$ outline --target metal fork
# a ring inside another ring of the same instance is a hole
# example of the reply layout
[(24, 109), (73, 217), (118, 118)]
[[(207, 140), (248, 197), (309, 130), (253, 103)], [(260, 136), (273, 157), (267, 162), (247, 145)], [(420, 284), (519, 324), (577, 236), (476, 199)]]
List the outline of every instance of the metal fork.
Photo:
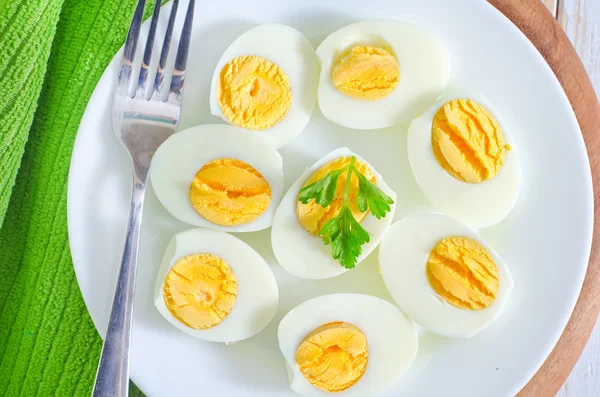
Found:
[(162, 0), (156, 0), (136, 89), (134, 94), (130, 96), (130, 91), (135, 53), (140, 32), (145, 4), (145, 0), (139, 0), (136, 7), (126, 40), (119, 72), (112, 114), (115, 133), (130, 156), (133, 167), (133, 187), (125, 242), (107, 330), (92, 395), (96, 397), (124, 397), (128, 396), (131, 328), (133, 317), (133, 305), (140, 230), (143, 206), (151, 160), (156, 150), (176, 129), (179, 119), (187, 58), (190, 42), (195, 0), (189, 0), (168, 93), (164, 92), (165, 69), (169, 52), (175, 19), (180, 0), (173, 0), (170, 14), (150, 99), (146, 99), (146, 88), (150, 63)]

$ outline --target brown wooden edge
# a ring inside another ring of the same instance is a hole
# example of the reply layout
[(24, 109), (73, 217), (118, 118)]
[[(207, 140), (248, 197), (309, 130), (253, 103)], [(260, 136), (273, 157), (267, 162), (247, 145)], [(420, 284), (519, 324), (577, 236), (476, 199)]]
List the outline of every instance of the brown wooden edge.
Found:
[(598, 232), (600, 207), (600, 106), (595, 92), (584, 67), (575, 50), (561, 27), (540, 0), (487, 0), (495, 7), (511, 20), (530, 40), (540, 52), (552, 69), (566, 92), (581, 128), (590, 159), (593, 177), (595, 210), (594, 233), (592, 251), (588, 269), (578, 302), (563, 334), (551, 354), (536, 374), (517, 396), (520, 397), (554, 397), (567, 378), (582, 352), (600, 313), (600, 233)]

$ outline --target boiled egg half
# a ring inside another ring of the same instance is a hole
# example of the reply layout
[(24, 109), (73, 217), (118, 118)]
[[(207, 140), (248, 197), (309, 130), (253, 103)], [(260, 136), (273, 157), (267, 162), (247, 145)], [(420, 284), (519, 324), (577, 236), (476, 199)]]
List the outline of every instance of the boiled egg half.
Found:
[(325, 117), (335, 123), (347, 128), (360, 129), (373, 129), (387, 127), (413, 118), (428, 108), (438, 97), (447, 85), (450, 75), (450, 58), (445, 46), (438, 37), (412, 24), (390, 20), (369, 20), (355, 23), (344, 27), (331, 34), (321, 43), (316, 52), (321, 62), (321, 76), (319, 81), (318, 98), (319, 107)]
[[(319, 233), (327, 221), (338, 215), (344, 200), (344, 194), (347, 178), (347, 172), (341, 174), (337, 183), (333, 201), (328, 207), (322, 207), (313, 200), (306, 204), (299, 201), (299, 193), (302, 188), (322, 179), (329, 173), (343, 168), (350, 163), (352, 156), (356, 158), (355, 166), (362, 174), (395, 202), (396, 194), (385, 182), (380, 174), (363, 158), (346, 148), (340, 148), (326, 155), (310, 167), (290, 188), (282, 200), (274, 219), (271, 238), (275, 256), (283, 268), (294, 276), (309, 279), (324, 279), (336, 276), (348, 270), (332, 257), (332, 245), (325, 245)], [(378, 219), (369, 212), (361, 212), (357, 205), (359, 182), (353, 173), (349, 185), (349, 206), (353, 216), (362, 226), (370, 236), (370, 241), (362, 246), (362, 251), (357, 260), (358, 265), (379, 243), (383, 235), (391, 224), (395, 209), (395, 204), (390, 204), (390, 211), (383, 218)]]
[(317, 101), (317, 89), (319, 74), (319, 64), (312, 45), (303, 34), (291, 27), (280, 24), (266, 24), (254, 28), (244, 33), (229, 46), (217, 64), (212, 80), (210, 96), (210, 105), (211, 113), (222, 118), (229, 123), (245, 129), (250, 133), (258, 136), (277, 149), (284, 145), (300, 133), (309, 121)]
[(271, 226), (275, 211), (281, 197), (283, 188), (283, 178), (282, 159), (278, 152), (259, 138), (233, 126), (221, 125), (200, 125), (177, 133), (168, 138), (157, 150), (152, 160), (151, 179), (154, 190), (161, 203), (172, 215), (181, 221), (192, 225), (233, 232), (243, 232), (260, 230)]
[(407, 147), (410, 166), (417, 182), (425, 195), (437, 210), (456, 218), (476, 228), (482, 228), (494, 225), (504, 219), (514, 206), (518, 196), (520, 173), (516, 149), (510, 135), (510, 130), (490, 104), (483, 99), (472, 96), (463, 96), (439, 102), (426, 112), (411, 122), (409, 129)]
[(401, 309), (417, 323), (435, 333), (449, 337), (470, 338), (487, 327), (497, 319), (507, 304), (513, 287), (513, 281), (510, 271), (502, 258), (472, 229), (455, 219), (440, 214), (419, 214), (404, 218), (392, 225), (382, 241), (379, 252), (380, 269), (387, 289)]
[(346, 397), (363, 397), (373, 395), (401, 377), (414, 361), (418, 348), (418, 338), (412, 322), (391, 303), (372, 296), (357, 294), (333, 294), (319, 297), (306, 301), (293, 309), (281, 320), (278, 330), (279, 345), (287, 364), (291, 388), (296, 392), (304, 396), (326, 396), (332, 393)]
[(262, 257), (248, 245), (235, 237), (223, 232), (203, 229), (192, 229), (177, 234), (172, 238), (167, 247), (158, 274), (155, 289), (154, 300), (155, 306), (167, 321), (182, 331), (197, 338), (214, 342), (235, 342), (251, 337), (264, 329), (274, 316), (278, 303), (278, 287), (274, 276), (270, 268)]

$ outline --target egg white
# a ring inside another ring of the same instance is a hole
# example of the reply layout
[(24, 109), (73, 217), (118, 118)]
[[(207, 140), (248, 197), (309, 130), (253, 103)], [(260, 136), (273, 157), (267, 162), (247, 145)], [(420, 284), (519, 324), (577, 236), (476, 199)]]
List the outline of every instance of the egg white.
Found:
[[(279, 296), (277, 282), (270, 268), (263, 258), (246, 243), (227, 233), (203, 229), (190, 229), (173, 236), (166, 249), (159, 269), (155, 286), (154, 299), (155, 306), (166, 320), (180, 330), (194, 337), (208, 341), (229, 343), (246, 339), (256, 334), (266, 327), (273, 317), (277, 309)], [(237, 291), (236, 300), (232, 310), (224, 320), (214, 327), (202, 330), (197, 330), (187, 326), (172, 316), (165, 304), (163, 292), (163, 286), (165, 277), (178, 260), (186, 256), (201, 253), (210, 253), (222, 258), (229, 266), (235, 275), (237, 282)]]
[[(308, 279), (324, 279), (333, 277), (341, 274), (348, 270), (332, 257), (331, 245), (325, 245), (322, 239), (313, 235), (304, 229), (298, 220), (296, 212), (298, 194), (307, 179), (322, 166), (330, 161), (340, 157), (355, 156), (370, 167), (376, 178), (376, 185), (395, 201), (397, 197), (395, 192), (387, 185), (380, 174), (364, 159), (347, 148), (339, 148), (326, 155), (310, 167), (290, 188), (282, 200), (274, 218), (271, 237), (273, 250), (278, 261), (285, 270), (297, 277)], [(370, 235), (370, 242), (363, 245), (361, 254), (357, 259), (357, 265), (372, 252), (379, 243), (383, 235), (391, 224), (395, 210), (395, 204), (392, 204), (390, 210), (384, 218), (378, 220), (370, 212), (361, 223), (363, 227)]]
[[(508, 301), (513, 287), (513, 279), (505, 262), (479, 234), (457, 220), (443, 215), (435, 214), (419, 214), (406, 217), (393, 224), (381, 242), (379, 253), (379, 262), (382, 276), (388, 290), (397, 304), (413, 321), (435, 333), (449, 337), (462, 338), (470, 338), (486, 328), (495, 321), (502, 312)], [(438, 295), (429, 282), (426, 273), (426, 264), (432, 249), (442, 238), (460, 236), (470, 238), (476, 241), (486, 249), (495, 261), (499, 272), (499, 289), (493, 304), (484, 310), (466, 310), (451, 305)]]
[[(342, 395), (346, 397), (359, 397), (370, 396), (388, 386), (402, 376), (412, 364), (416, 356), (418, 348), (418, 337), (412, 322), (392, 304), (379, 298), (367, 295), (347, 293), (321, 296), (304, 302), (293, 309), (281, 320), (278, 330), (278, 338), (281, 351), (285, 359), (290, 377), (290, 388), (304, 396), (321, 396)], [(354, 325), (360, 329), (367, 338), (368, 348), (368, 363), (364, 374), (356, 384), (342, 392), (328, 393), (310, 384), (303, 375), (296, 363), (295, 356), (297, 348), (308, 334), (321, 325), (335, 321), (343, 321)]]
[(217, 89), (220, 72), (227, 63), (233, 59), (241, 56), (252, 55), (264, 58), (274, 63), (282, 69), (288, 77), (290, 82), (292, 98), (291, 106), (285, 117), (274, 126), (264, 130), (255, 131), (247, 129), (248, 132), (259, 137), (275, 148), (282, 147), (301, 132), (309, 121), (317, 101), (317, 88), (319, 76), (319, 65), (314, 49), (306, 37), (294, 28), (280, 24), (267, 24), (258, 26), (245, 32), (228, 47), (217, 64), (212, 79), (210, 94), (210, 109), (212, 114), (220, 117), (229, 123), (229, 121), (223, 114), (217, 99)]
[[(426, 112), (411, 122), (408, 132), (407, 148), (409, 161), (413, 175), (424, 194), (436, 209), (450, 216), (457, 218), (475, 228), (482, 228), (491, 226), (499, 222), (507, 216), (515, 205), (518, 195), (520, 179), (520, 172), (517, 151), (511, 138), (511, 131), (488, 102), (473, 95), (467, 96), (458, 96), (440, 101), (433, 106)], [(431, 141), (431, 131), (433, 118), (435, 114), (443, 104), (451, 99), (466, 98), (474, 100), (486, 108), (496, 119), (504, 134), (506, 143), (511, 145), (511, 150), (506, 152), (503, 166), (495, 177), (481, 183), (469, 183), (458, 180), (446, 171), (439, 163), (434, 154)]]
[[(360, 129), (373, 129), (387, 127), (411, 119), (426, 109), (437, 98), (447, 85), (450, 75), (450, 57), (442, 41), (432, 34), (412, 24), (390, 20), (370, 20), (351, 24), (340, 29), (328, 36), (319, 46), (316, 51), (321, 63), (321, 74), (319, 83), (318, 98), (319, 107), (325, 117), (335, 123), (347, 128)], [(347, 51), (356, 45), (367, 45), (383, 47), (391, 51), (398, 60), (400, 71), (399, 83), (393, 92), (378, 100), (361, 100), (350, 97), (338, 91), (331, 80), (331, 70)]]
[[(223, 125), (200, 125), (177, 133), (168, 138), (158, 149), (154, 155), (150, 174), (153, 188), (160, 202), (173, 216), (181, 221), (192, 225), (230, 232), (247, 232), (261, 230), (271, 226), (276, 209), (283, 192), (283, 172), (282, 159), (279, 153), (260, 139), (244, 130), (233, 126)], [(219, 158), (232, 158), (243, 161), (256, 169), (270, 185), (272, 197), (270, 205), (261, 216), (245, 224), (228, 226), (218, 225), (207, 220), (196, 212), (191, 203), (189, 196), (190, 186), (197, 172), (208, 162)]]

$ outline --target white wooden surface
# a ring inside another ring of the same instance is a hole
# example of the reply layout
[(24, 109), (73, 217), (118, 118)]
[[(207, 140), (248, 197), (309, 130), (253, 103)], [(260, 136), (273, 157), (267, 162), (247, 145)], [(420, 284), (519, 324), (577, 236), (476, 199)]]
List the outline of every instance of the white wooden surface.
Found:
[(600, 321), (598, 321), (587, 345), (582, 355), (566, 382), (558, 393), (556, 397), (596, 397), (600, 396)]
[[(581, 58), (591, 78), (597, 94), (600, 94), (600, 0), (543, 0), (551, 10), (558, 10), (558, 20), (566, 32)], [(556, 397), (600, 397), (600, 319), (596, 324), (595, 329), (581, 357), (564, 385)]]

